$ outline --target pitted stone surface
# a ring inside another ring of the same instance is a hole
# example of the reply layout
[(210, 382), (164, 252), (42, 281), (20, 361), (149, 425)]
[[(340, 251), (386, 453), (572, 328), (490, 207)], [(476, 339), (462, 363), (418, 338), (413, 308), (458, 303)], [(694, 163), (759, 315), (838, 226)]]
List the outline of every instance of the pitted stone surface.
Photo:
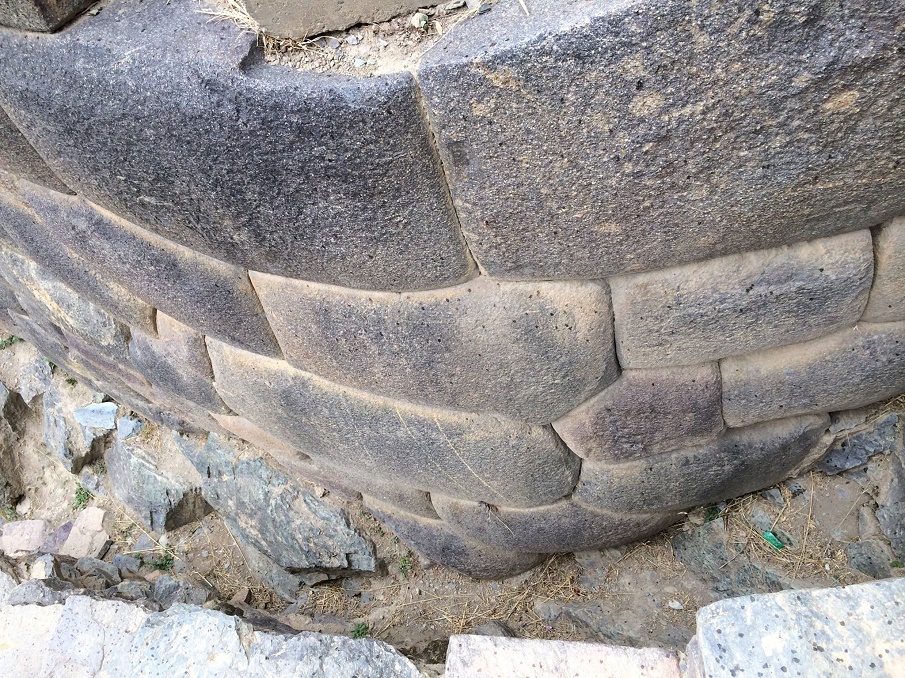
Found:
[(326, 3), (316, 0), (250, 0), (247, 5), (248, 12), (259, 25), (261, 31), (268, 34), (304, 39), (324, 32), (340, 30), (359, 24), (371, 24), (385, 21), (409, 11), (413, 12), (426, 4), (417, 0), (346, 0), (342, 2)]
[(681, 1), (584, 3), (574, 0), (534, 0), (526, 17), (517, 0), (504, 0), (489, 11), (457, 26), (424, 56), (418, 74), (451, 183), (453, 199), (473, 253), (489, 275), (513, 278), (595, 278), (623, 272), (650, 270), (736, 252), (766, 248), (872, 226), (905, 211), (901, 118), (905, 111), (898, 81), (905, 59), (899, 51), (901, 8), (896, 0), (860, 0), (830, 7), (784, 0), (761, 12), (738, 0), (718, 7)]
[(211, 21), (194, 0), (164, 3), (123, 0), (49, 40), (4, 32), (0, 41), (0, 101), (27, 138), (68, 185), (92, 201), (181, 244), (245, 268), (358, 288), (399, 290), (437, 287), (461, 282), (475, 273), (455, 217), (412, 74), (405, 72), (358, 79), (298, 71), (262, 63), (255, 47), (256, 37), (227, 21)]
[(464, 539), (455, 533), (441, 520), (433, 520), (396, 510), (365, 495), (365, 506), (385, 525), (413, 548), (432, 561), (440, 563), (478, 579), (498, 579), (521, 573), (543, 561), (544, 555), (493, 548), (468, 539)]
[(467, 502), (434, 494), (431, 499), (438, 514), (451, 529), (464, 538), (471, 539), (497, 548), (519, 552), (569, 552), (601, 549), (641, 539), (665, 528), (679, 519), (677, 514), (645, 514), (617, 513), (595, 510), (568, 500), (563, 500), (547, 506), (525, 509), (498, 507), (479, 502)]
[(569, 492), (578, 471), (578, 459), (567, 450), (549, 428), (526, 424), (487, 414), (477, 414), (421, 407), (346, 388), (290, 367), (287, 363), (250, 354), (216, 341), (208, 340), (218, 393), (230, 408), (314, 459), (323, 458), (327, 464), (355, 469), (416, 488), (500, 505), (531, 506), (555, 501)]
[(54, 31), (75, 17), (84, 9), (93, 3), (93, 0), (5, 0), (0, 6), (0, 25), (7, 26), (26, 31)]
[[(17, 176), (48, 187), (54, 190), (69, 193), (70, 191), (48, 167), (9, 118), (4, 110), (0, 107), (0, 170), (5, 171)], [(4, 10), (0, 7), (0, 24), (4, 23)]]
[(723, 381), (723, 411), (728, 426), (743, 426), (758, 421), (791, 415), (852, 409), (905, 393), (905, 322), (872, 324), (862, 323), (851, 329), (809, 342), (727, 359), (721, 362)]
[(358, 291), (251, 273), (251, 278), (287, 360), (298, 368), (336, 382), (408, 400), (469, 411), (490, 411), (538, 423), (548, 423), (612, 382), (619, 373), (614, 350), (609, 294), (605, 285), (597, 283), (507, 283), (481, 278), (458, 286), (425, 292), (396, 294)]
[(865, 322), (884, 322), (905, 321), (905, 215), (894, 219), (875, 230), (874, 236), (875, 252), (875, 275), (868, 302), (861, 320)]
[(627, 368), (647, 368), (703, 362), (775, 346), (807, 341), (854, 324), (865, 308), (872, 279), (873, 249), (869, 231), (865, 230), (793, 246), (718, 258), (714, 260), (635, 275), (611, 279), (617, 347), (621, 364)]
[(623, 371), (619, 379), (599, 394), (553, 423), (553, 427), (571, 450), (583, 458), (596, 461), (624, 461), (652, 455), (713, 437), (724, 429), (721, 407), (720, 374), (716, 362), (697, 366)]
[(813, 415), (768, 422), (741, 429), (729, 430), (715, 442), (646, 459), (618, 464), (584, 463), (573, 497), (586, 505), (612, 511), (659, 511), (678, 510), (734, 497), (775, 484), (822, 455), (830, 441), (823, 442), (822, 436), (829, 427), (830, 417)]
[[(95, 207), (77, 198), (59, 195), (22, 185), (23, 200), (38, 216), (49, 233), (84, 260), (139, 298), (199, 331), (265, 355), (279, 355), (279, 349), (245, 272), (238, 268), (176, 244), (137, 227), (110, 213)], [(29, 224), (16, 222), (13, 227), (29, 229)]]

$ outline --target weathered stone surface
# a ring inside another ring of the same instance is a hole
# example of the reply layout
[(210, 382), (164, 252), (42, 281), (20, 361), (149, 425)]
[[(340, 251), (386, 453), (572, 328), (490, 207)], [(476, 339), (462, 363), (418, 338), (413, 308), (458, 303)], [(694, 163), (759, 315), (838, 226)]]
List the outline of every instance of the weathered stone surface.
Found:
[(853, 429), (845, 429), (837, 433), (825, 456), (815, 466), (816, 470), (832, 475), (863, 465), (873, 456), (879, 454), (888, 454), (902, 447), (902, 437), (898, 430), (900, 417), (898, 413), (893, 412), (874, 418)]
[(757, 15), (741, 1), (713, 8), (684, 2), (588, 3), (536, 0), (526, 17), (517, 1), (509, 0), (451, 30), (423, 59), (418, 74), (450, 181), (453, 200), (473, 253), (489, 275), (513, 278), (577, 278), (654, 269), (731, 253), (760, 249), (872, 226), (905, 211), (901, 118), (905, 110), (896, 81), (905, 59), (898, 51), (900, 8), (895, 0), (861, 0), (830, 9), (786, 0)]
[(615, 331), (620, 363), (627, 368), (645, 368), (696, 363), (771, 347), (810, 340), (856, 323), (867, 301), (873, 270), (872, 242), (869, 231), (865, 230), (792, 246), (737, 255), (642, 274), (616, 277), (610, 280), (615, 318)]
[(43, 520), (20, 520), (3, 524), (2, 532), (2, 550), (7, 557), (14, 558), (21, 558), (39, 550), (48, 532), (48, 523)]
[(293, 368), (284, 362), (254, 355), (208, 339), (218, 393), (231, 409), (278, 436), (314, 459), (322, 458), (332, 466), (357, 468), (360, 473), (403, 483), (415, 489), (439, 492), (461, 498), (513, 506), (541, 505), (560, 498), (571, 491), (580, 461), (560, 442), (550, 428), (528, 425), (488, 414), (473, 414), (417, 406), (345, 388)]
[(643, 370), (625, 370), (614, 384), (553, 423), (553, 427), (570, 449), (583, 458), (596, 461), (626, 461), (689, 445), (713, 437), (724, 429), (721, 407), (720, 373), (716, 362), (697, 366)]
[(8, 422), (4, 419), (0, 424), (0, 508), (14, 506), (24, 492), (24, 487), (19, 469), (19, 464), (17, 450), (17, 440)]
[(103, 429), (82, 427), (76, 422), (63, 402), (62, 397), (55, 385), (50, 384), (42, 397), (43, 409), (42, 413), (43, 423), (43, 444), (72, 474), (77, 474), (88, 464), (99, 459), (102, 455), (108, 431)]
[(893, 476), (878, 498), (878, 508), (876, 512), (876, 517), (883, 534), (889, 541), (891, 548), (899, 559), (905, 561), (905, 451), (900, 447), (896, 454), (892, 456), (890, 465)]
[(145, 528), (157, 532), (173, 530), (191, 522), (199, 520), (212, 510), (202, 495), (200, 477), (194, 467), (183, 460), (180, 465), (181, 455), (174, 448), (153, 449), (135, 439), (125, 440), (116, 435), (112, 446), (108, 448), (104, 457), (111, 491), (131, 512)]
[(700, 676), (719, 678), (739, 675), (742, 667), (757, 667), (767, 675), (856, 675), (897, 676), (905, 662), (905, 617), (901, 614), (905, 595), (905, 578), (837, 588), (793, 591), (723, 600), (703, 607), (697, 613), (697, 638)]
[(627, 675), (636, 678), (681, 678), (678, 655), (673, 651), (656, 648), (639, 649), (594, 643), (585, 643), (554, 640), (533, 640), (472, 635), (454, 635), (450, 639), (446, 662), (446, 678), (508, 678), (512, 676), (523, 678), (547, 678), (551, 676), (568, 676), (578, 678), (620, 678)]
[(438, 287), (463, 281), (475, 273), (456, 221), (412, 74), (404, 72), (357, 79), (266, 65), (257, 54), (254, 37), (230, 22), (212, 22), (189, 0), (161, 4), (127, 0), (47, 41), (6, 33), (0, 43), (0, 100), (25, 136), (66, 183), (88, 199), (184, 245), (244, 268), (358, 288), (402, 290)]
[[(61, 281), (130, 326), (151, 333), (155, 331), (154, 309), (105, 275), (107, 266), (94, 268), (61, 241), (38, 214), (23, 201), (27, 199), (21, 192), (6, 191), (0, 186), (0, 227), (20, 251), (48, 270)], [(53, 193), (19, 182), (25, 192), (44, 196), (48, 200), (52, 199)]]
[(491, 545), (495, 548), (534, 553), (568, 552), (605, 548), (641, 539), (665, 528), (680, 518), (674, 514), (624, 514), (594, 510), (568, 500), (560, 501), (552, 505), (526, 509), (518, 509), (492, 506), (484, 503), (457, 500), (434, 494), (431, 499), (438, 514), (453, 531), (465, 538)]
[(10, 593), (17, 585), (16, 580), (10, 575), (3, 571), (0, 571), (0, 609), (6, 606)]
[(544, 554), (518, 552), (497, 549), (463, 538), (451, 531), (442, 520), (434, 520), (397, 510), (370, 497), (365, 496), (365, 505), (382, 523), (413, 548), (431, 560), (448, 566), (476, 579), (497, 579), (521, 573), (540, 563), (544, 558)]
[(538, 423), (548, 423), (612, 382), (619, 373), (613, 343), (609, 294), (605, 284), (580, 282), (558, 283), (504, 283), (483, 277), (459, 286), (424, 292), (396, 294), (359, 291), (252, 273), (251, 277), (286, 359), (298, 368), (336, 382), (393, 397), (468, 411), (495, 411), (508, 416)]
[(293, 603), (299, 599), (299, 591), (303, 584), (302, 577), (290, 573), (276, 564), (273, 560), (266, 556), (248, 542), (241, 531), (235, 530), (234, 535), (242, 552), (242, 556), (248, 564), (249, 569), (253, 575), (268, 586), (281, 598), (287, 602)]
[(345, 511), (314, 496), (253, 452), (211, 434), (204, 444), (188, 437), (173, 435), (178, 448), (193, 464), (204, 480), (202, 492), (207, 501), (257, 549), (290, 572), (309, 570), (344, 570), (373, 571), (376, 567), (373, 545), (352, 529)]
[(92, 575), (100, 577), (104, 579), (108, 585), (112, 586), (121, 582), (121, 578), (118, 570), (116, 566), (93, 557), (88, 556), (77, 559), (75, 566), (79, 573), (83, 575)]
[(800, 414), (843, 410), (864, 406), (905, 392), (905, 322), (876, 324), (860, 323), (856, 327), (805, 343), (771, 349), (748, 355), (729, 358), (721, 361), (724, 418), (729, 426), (737, 427), (764, 420)]
[(132, 332), (129, 348), (131, 358), (138, 371), (142, 373), (155, 388), (180, 398), (186, 399), (211, 412), (228, 413), (227, 409), (213, 388), (213, 374), (202, 334), (162, 313), (156, 315), (158, 339), (139, 332)]
[(905, 215), (894, 219), (874, 231), (875, 265), (874, 279), (868, 302), (861, 319), (865, 322), (892, 322), (905, 320)]
[(58, 551), (59, 555), (72, 557), (76, 559), (87, 556), (101, 558), (109, 547), (110, 537), (105, 527), (106, 511), (96, 507), (87, 507), (80, 512), (73, 524), (71, 530), (62, 546)]
[(171, 577), (165, 574), (155, 579), (152, 595), (153, 599), (165, 609), (170, 607), (177, 603), (192, 605), (202, 605), (212, 597), (212, 593), (205, 589), (180, 581), (175, 580)]
[[(0, 170), (5, 171), (17, 176), (42, 185), (57, 191), (69, 193), (69, 189), (65, 186), (40, 157), (9, 118), (4, 110), (0, 107)], [(0, 11), (0, 24), (7, 24), (6, 10), (9, 4), (5, 2)], [(26, 1), (21, 4), (28, 5), (32, 3)]]
[(261, 31), (273, 35), (285, 36), (304, 39), (324, 32), (340, 30), (359, 24), (370, 24), (386, 21), (407, 12), (412, 12), (425, 5), (417, 0), (350, 0), (339, 3), (325, 4), (316, 0), (250, 0), (247, 7), (250, 14), (258, 23)]
[(588, 505), (614, 511), (663, 511), (681, 509), (734, 497), (772, 485), (790, 476), (797, 469), (821, 456), (830, 440), (822, 444), (821, 439), (829, 424), (828, 416), (813, 415), (768, 422), (737, 430), (729, 430), (715, 442), (646, 459), (616, 464), (608, 464), (585, 462), (573, 496), (577, 500)]
[(77, 423), (86, 428), (96, 428), (106, 430), (113, 430), (117, 428), (116, 421), (116, 414), (119, 406), (113, 402), (103, 402), (101, 403), (93, 403), (77, 409), (73, 410), (73, 416)]
[(21, 30), (47, 32), (56, 30), (75, 17), (84, 9), (92, 4), (92, 0), (6, 0), (0, 7), (0, 25), (7, 26)]

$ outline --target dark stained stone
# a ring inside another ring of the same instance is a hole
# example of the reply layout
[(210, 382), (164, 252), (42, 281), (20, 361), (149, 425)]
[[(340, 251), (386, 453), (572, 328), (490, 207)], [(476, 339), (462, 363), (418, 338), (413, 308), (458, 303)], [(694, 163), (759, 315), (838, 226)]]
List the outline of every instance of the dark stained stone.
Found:
[(66, 23), (74, 18), (89, 5), (93, 4), (95, 0), (4, 0), (0, 5), (0, 25), (6, 26), (25, 31), (39, 31), (46, 32), (56, 30)]
[(549, 427), (531, 425), (488, 414), (478, 414), (419, 406), (343, 387), (289, 366), (286, 362), (255, 355), (208, 339), (218, 393), (230, 408), (303, 454), (334, 467), (351, 469), (354, 475), (401, 483), (415, 489), (440, 492), (455, 497), (512, 506), (535, 506), (557, 500), (571, 491), (580, 462), (561, 442)]
[(401, 290), (437, 287), (464, 281), (476, 272), (458, 227), (412, 74), (406, 71), (362, 79), (308, 72), (262, 63), (254, 37), (228, 21), (212, 21), (195, 0), (173, 0), (169, 3), (121, 0), (57, 36), (46, 37), (0, 32), (0, 98), (10, 117), (57, 174), (82, 196), (130, 220), (193, 249), (249, 269), (360, 288)]
[(518, 0), (502, 0), (491, 11), (459, 24), (426, 54), (417, 72), (449, 177), (453, 199), (472, 251), (489, 275), (511, 278), (594, 278), (617, 273), (642, 271), (868, 228), (905, 211), (905, 104), (899, 81), (905, 62), (901, 46), (901, 6), (898, 0), (854, 0), (845, 4), (780, 0), (765, 8), (736, 0), (718, 5), (671, 0), (590, 3), (573, 0), (534, 0), (526, 17)]
[[(47, 166), (6, 114), (4, 110), (0, 107), (0, 170), (4, 171), (55, 190), (67, 193), (71, 192)], [(4, 3), (0, 8), (0, 24), (4, 23)], [(32, 4), (26, 1), (22, 4)]]
[(505, 283), (483, 277), (458, 286), (422, 292), (396, 294), (353, 290), (252, 273), (252, 280), (288, 362), (299, 368), (335, 382), (407, 400), (469, 411), (490, 411), (536, 423), (547, 424), (612, 382), (618, 374), (613, 338), (611, 309), (607, 285), (595, 282), (537, 283)]
[(734, 497), (775, 484), (816, 460), (827, 449), (821, 438), (829, 426), (829, 417), (812, 415), (767, 422), (741, 429), (730, 429), (715, 442), (646, 459), (618, 464), (609, 464), (585, 462), (573, 496), (575, 500), (592, 507), (613, 511), (642, 512), (679, 510)]

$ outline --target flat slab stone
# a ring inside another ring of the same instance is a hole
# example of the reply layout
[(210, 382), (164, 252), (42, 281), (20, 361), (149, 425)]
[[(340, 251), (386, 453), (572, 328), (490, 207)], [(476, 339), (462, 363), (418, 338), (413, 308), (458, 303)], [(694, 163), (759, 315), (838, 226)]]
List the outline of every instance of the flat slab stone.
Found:
[(642, 274), (616, 277), (611, 280), (617, 347), (621, 365), (627, 368), (647, 368), (698, 363), (775, 346), (806, 341), (856, 323), (868, 299), (873, 272), (873, 250), (870, 232), (862, 231), (790, 246), (731, 256)]
[(508, 678), (515, 676), (522, 678), (553, 678), (567, 676), (571, 678), (621, 678), (625, 676), (636, 678), (681, 678), (678, 655), (673, 651), (656, 648), (633, 648), (610, 645), (553, 640), (533, 640), (477, 635), (452, 635), (446, 659), (446, 678)]
[(905, 109), (898, 82), (905, 58), (899, 51), (901, 8), (896, 0), (856, 0), (824, 12), (790, 2), (761, 13), (735, 5), (690, 4), (681, 0), (591, 3), (533, 0), (528, 17), (517, 0), (507, 0), (450, 30), (424, 57), (417, 72), (449, 177), (453, 200), (473, 253), (489, 275), (518, 279), (596, 278), (619, 273), (650, 270), (737, 252), (762, 249), (870, 227), (905, 212), (905, 181), (901, 127)]
[(483, 277), (462, 285), (424, 292), (397, 294), (359, 291), (252, 273), (251, 277), (286, 359), (298, 368), (336, 382), (406, 400), (470, 411), (491, 411), (537, 423), (549, 423), (615, 380), (619, 370), (614, 351), (609, 293), (605, 283), (504, 283)]
[(905, 320), (905, 215), (894, 219), (874, 231), (875, 254), (875, 275), (867, 306), (862, 317), (863, 322), (889, 322)]
[(772, 594), (747, 596), (718, 601), (700, 609), (697, 614), (696, 656), (698, 675), (710, 678), (735, 677), (754, 669), (766, 676), (831, 675), (876, 676), (901, 676), (905, 660), (905, 578), (829, 589), (786, 591)]
[(812, 341), (721, 360), (723, 384), (723, 414), (728, 425), (735, 427), (774, 418), (808, 413), (847, 410), (878, 402), (905, 392), (905, 322), (872, 324), (860, 323), (855, 327)]
[(326, 4), (317, 0), (251, 0), (247, 5), (248, 12), (259, 25), (261, 31), (271, 35), (304, 39), (326, 32), (340, 30), (359, 24), (371, 24), (385, 21), (409, 11), (413, 12), (424, 4), (419, 4), (419, 0), (347, 0), (343, 2)]
[(50, 529), (45, 520), (19, 520), (5, 523), (2, 527), (2, 537), (0, 537), (0, 544), (5, 555), (10, 558), (22, 558), (39, 550)]

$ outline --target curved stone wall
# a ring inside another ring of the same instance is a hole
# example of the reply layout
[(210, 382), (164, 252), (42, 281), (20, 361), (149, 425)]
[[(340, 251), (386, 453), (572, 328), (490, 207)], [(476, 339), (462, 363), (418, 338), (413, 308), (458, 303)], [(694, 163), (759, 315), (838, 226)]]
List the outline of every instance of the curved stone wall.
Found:
[(676, 522), (685, 510), (771, 485), (813, 464), (825, 449), (829, 414), (905, 393), (905, 217), (905, 130), (902, 33), (905, 12), (899, 2), (779, 2), (757, 9), (742, 1), (717, 8), (678, 2), (532, 1), (529, 17), (511, 0), (462, 23), (427, 54), (417, 70), (361, 78), (300, 71), (265, 64), (253, 38), (229, 23), (212, 23), (193, 0), (115, 0), (50, 36), (0, 28), (0, 270), (10, 330), (34, 342), (55, 362), (154, 420), (178, 430), (203, 430), (246, 438), (294, 474), (356, 494), (392, 529), (426, 556), (476, 576), (497, 577), (527, 569), (548, 553), (600, 548), (641, 538)]

